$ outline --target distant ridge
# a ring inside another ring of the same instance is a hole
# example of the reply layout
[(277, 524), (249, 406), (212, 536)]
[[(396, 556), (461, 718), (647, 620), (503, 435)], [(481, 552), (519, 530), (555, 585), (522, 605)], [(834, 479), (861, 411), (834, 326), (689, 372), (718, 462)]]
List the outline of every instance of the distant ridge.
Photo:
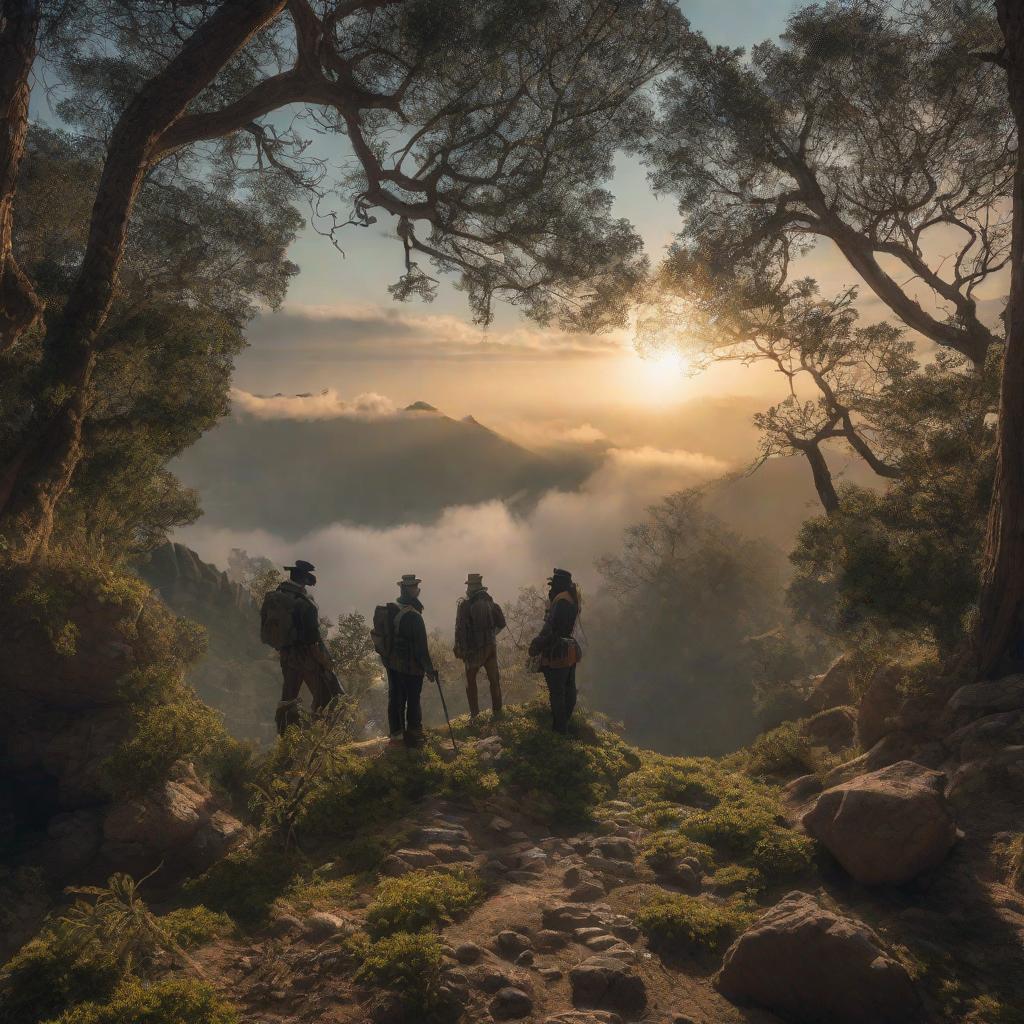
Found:
[(404, 412), (438, 412), (439, 410), (434, 406), (424, 401), (417, 401), (405, 407)]

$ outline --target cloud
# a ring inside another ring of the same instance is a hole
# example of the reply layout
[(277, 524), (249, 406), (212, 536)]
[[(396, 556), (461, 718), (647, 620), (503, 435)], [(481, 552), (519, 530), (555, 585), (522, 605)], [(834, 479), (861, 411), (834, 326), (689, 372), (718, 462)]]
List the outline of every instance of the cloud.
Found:
[(601, 430), (588, 422), (565, 430), (557, 438), (562, 441), (579, 444), (593, 444), (608, 440), (607, 435)]
[(482, 572), (498, 600), (511, 601), (521, 586), (542, 584), (554, 565), (569, 567), (587, 590), (599, 582), (593, 564), (598, 556), (620, 548), (623, 528), (639, 520), (645, 508), (670, 492), (722, 476), (730, 467), (716, 458), (693, 452), (640, 448), (611, 450), (599, 469), (576, 492), (548, 491), (529, 515), (517, 516), (501, 501), (447, 508), (436, 523), (380, 529), (338, 523), (312, 532), (293, 544), (267, 531), (235, 531), (198, 524), (181, 531), (177, 539), (195, 548), (203, 558), (224, 566), (231, 548), (240, 547), (284, 565), (300, 556), (316, 564), (319, 581), (316, 593), (323, 612), (333, 615), (356, 608), (369, 616), (376, 604), (393, 597), (394, 583), (403, 573), (416, 572), (423, 578), (428, 624), (450, 629), (467, 571)]
[(621, 354), (629, 342), (620, 335), (569, 334), (522, 323), (510, 328), (481, 328), (453, 315), (417, 313), (394, 307), (346, 304), (334, 306), (287, 306), (278, 312), (261, 314), (249, 327), (246, 335), (250, 345), (246, 360), (264, 360), (383, 361), (437, 360), (537, 361), (602, 358)]
[(248, 415), (260, 419), (316, 420), (342, 418), (378, 419), (397, 415), (398, 409), (389, 398), (374, 392), (360, 394), (350, 401), (342, 399), (335, 389), (329, 388), (315, 394), (282, 395), (278, 394), (270, 396), (256, 395), (237, 388), (231, 388), (232, 411), (236, 414)]

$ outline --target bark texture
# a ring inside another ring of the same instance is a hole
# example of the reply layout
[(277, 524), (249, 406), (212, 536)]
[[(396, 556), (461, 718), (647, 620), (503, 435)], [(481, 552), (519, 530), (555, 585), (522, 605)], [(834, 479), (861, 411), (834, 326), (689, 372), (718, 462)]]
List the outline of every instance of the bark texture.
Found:
[(42, 312), (42, 305), (30, 281), (16, 262), (13, 251), (13, 207), (20, 163), (24, 152), (28, 126), (29, 77), (36, 52), (40, 15), (38, 0), (0, 0), (0, 353), (11, 348), (22, 334), (34, 324)]
[[(1024, 602), (1024, 166), (1019, 148), (1014, 184), (1011, 278), (1005, 358), (1001, 387), (995, 484), (989, 518), (983, 564), (978, 640), (979, 666), (983, 679), (996, 675), (1021, 625), (1021, 613)], [(997, 0), (998, 17), (1004, 34), (1010, 103), (1017, 123), (1019, 137), (1024, 137), (1024, 5), (1018, 0)]]

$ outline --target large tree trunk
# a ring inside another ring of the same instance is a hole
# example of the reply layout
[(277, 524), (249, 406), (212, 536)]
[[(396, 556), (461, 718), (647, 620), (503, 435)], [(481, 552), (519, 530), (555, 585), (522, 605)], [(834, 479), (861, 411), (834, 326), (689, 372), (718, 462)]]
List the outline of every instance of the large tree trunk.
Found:
[(82, 423), (88, 410), (91, 380), (96, 358), (95, 345), (113, 301), (131, 213), (145, 173), (159, 151), (159, 138), (183, 113), (195, 96), (206, 88), (229, 59), (256, 33), (283, 10), (287, 0), (227, 0), (202, 24), (165, 69), (146, 83), (122, 114), (112, 134), (91, 217), (89, 236), (82, 265), (62, 314), (47, 333), (46, 362), (49, 391), (24, 446), (0, 474), (0, 512), (4, 531), (22, 557), (32, 557), (48, 544), (58, 503), (68, 488), (82, 456)]
[(42, 311), (42, 305), (29, 280), (15, 260), (13, 250), (13, 208), (19, 169), (27, 135), (30, 88), (29, 77), (35, 56), (40, 19), (38, 0), (0, 0), (0, 352), (6, 351), (16, 343), (21, 334), (35, 323)]
[(811, 469), (815, 488), (826, 514), (830, 516), (839, 510), (840, 502), (828, 464), (818, 442), (794, 442), (807, 459)]
[[(1018, 160), (1014, 182), (1010, 297), (1007, 318), (1007, 337), (1001, 386), (995, 485), (989, 517), (982, 573), (978, 641), (979, 665), (982, 678), (996, 674), (1021, 624), (1021, 613), (1024, 602), (1024, 159), (1018, 146)], [(1019, 138), (1024, 138), (1024, 6), (1017, 0), (998, 0), (997, 9), (1005, 40), (1010, 102), (1017, 124)]]

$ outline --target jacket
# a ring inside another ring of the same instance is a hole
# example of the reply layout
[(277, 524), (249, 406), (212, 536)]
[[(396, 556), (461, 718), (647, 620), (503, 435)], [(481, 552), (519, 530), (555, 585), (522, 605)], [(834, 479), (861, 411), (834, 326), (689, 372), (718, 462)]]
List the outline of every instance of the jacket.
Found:
[(430, 655), (425, 624), (422, 614), (425, 606), (416, 598), (399, 598), (397, 602), (399, 609), (400, 618), (396, 617), (397, 625), (396, 632), (397, 644), (389, 665), (393, 670), (412, 675), (433, 675), (435, 670)]
[(295, 646), (301, 646), (319, 644), (321, 640), (318, 606), (305, 587), (287, 579), (278, 586), (279, 591), (291, 594), (296, 598), (293, 611), (293, 619), (298, 639)]
[(540, 656), (542, 666), (547, 662), (560, 658), (562, 654), (562, 641), (566, 638), (571, 637), (579, 614), (579, 608), (575, 594), (569, 591), (564, 591), (551, 599), (541, 631), (530, 644), (529, 651), (530, 656)]
[(472, 663), (484, 657), (496, 644), (496, 635), (507, 626), (502, 609), (484, 589), (477, 592), (471, 596), (460, 600), (457, 609), (453, 654), (461, 660)]

